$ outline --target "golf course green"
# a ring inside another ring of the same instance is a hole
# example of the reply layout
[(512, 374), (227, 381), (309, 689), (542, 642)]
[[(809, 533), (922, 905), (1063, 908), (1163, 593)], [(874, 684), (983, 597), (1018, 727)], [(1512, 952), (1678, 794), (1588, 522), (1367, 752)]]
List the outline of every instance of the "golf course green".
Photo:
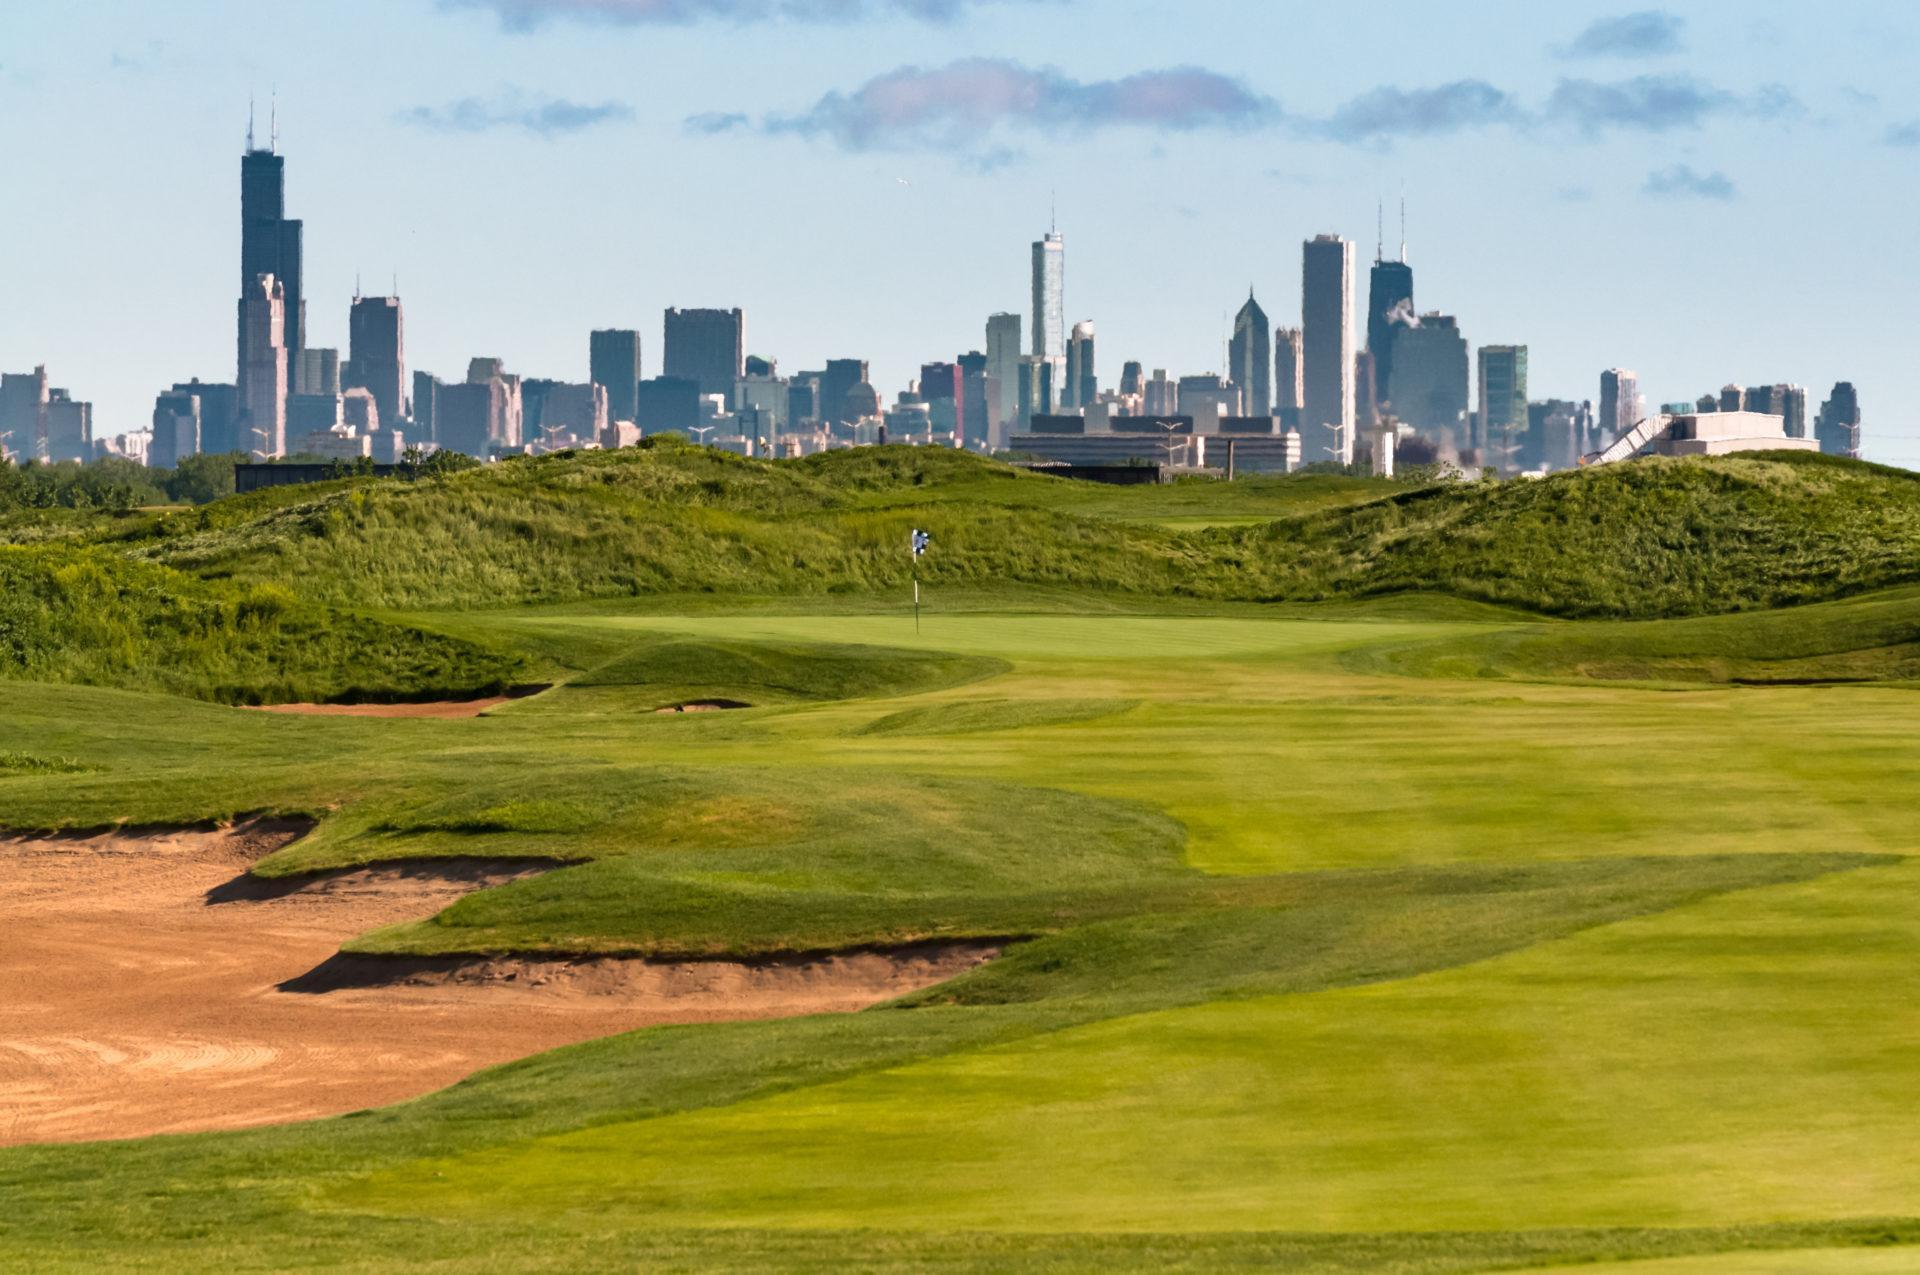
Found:
[[(263, 884), (367, 865), (489, 859), (558, 865), (343, 943), (364, 961), (552, 956), (754, 960), (968, 939), (1005, 945), (997, 960), (860, 1013), (656, 1027), (525, 1057), (411, 1101), (327, 1120), (136, 1140), (0, 1147), (0, 1268), (39, 1271), (972, 1271), (1603, 1272), (1622, 1275), (1920, 1271), (1920, 483), (1892, 471), (1793, 456), (1641, 463), (1529, 482), (1429, 486), (1328, 476), (1113, 490), (897, 448), (767, 465), (666, 444), (639, 452), (513, 462), (411, 485), (367, 479), (245, 496), (195, 510), (0, 524), (0, 826), (20, 832), (208, 825), (261, 814), (313, 819), (313, 830), (251, 866)], [(252, 703), (427, 701), (546, 687), (460, 720), (258, 713)], [(906, 533), (933, 529), (916, 620)]]

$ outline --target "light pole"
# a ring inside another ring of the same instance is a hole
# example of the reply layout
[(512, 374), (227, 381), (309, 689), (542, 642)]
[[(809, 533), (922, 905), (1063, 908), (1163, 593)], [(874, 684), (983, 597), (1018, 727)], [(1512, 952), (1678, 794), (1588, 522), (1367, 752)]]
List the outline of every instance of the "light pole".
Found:
[[(1176, 420), (1163, 420), (1158, 423), (1165, 433), (1163, 441), (1163, 448), (1165, 455), (1164, 465), (1166, 470), (1170, 471), (1172, 467), (1171, 459), (1175, 437), (1181, 426), (1180, 422)], [(1163, 472), (1163, 481), (1165, 476)]]
[(689, 427), (689, 432), (700, 436), (698, 440), (701, 446), (706, 446), (706, 441), (705, 436), (718, 429), (717, 424), (703, 427)]

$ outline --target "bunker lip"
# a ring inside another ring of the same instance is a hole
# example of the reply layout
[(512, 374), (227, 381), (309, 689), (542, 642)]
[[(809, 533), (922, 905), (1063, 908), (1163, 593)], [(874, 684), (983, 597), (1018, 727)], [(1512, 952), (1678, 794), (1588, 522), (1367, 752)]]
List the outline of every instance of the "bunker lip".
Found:
[(502, 694), (441, 700), (377, 702), (295, 703), (244, 706), (247, 710), (281, 715), (333, 716), (388, 719), (453, 720), (478, 717), (493, 709), (518, 700), (532, 697), (550, 689), (550, 684), (534, 684), (514, 687)]
[(376, 860), (339, 868), (282, 877), (262, 877), (248, 870), (206, 891), (205, 901), (211, 905), (267, 901), (297, 895), (326, 895), (370, 886), (419, 884), (464, 886), (476, 891), (540, 875), (566, 867), (577, 866), (577, 861), (535, 856), (510, 857), (453, 856)]
[(614, 996), (639, 992), (670, 998), (720, 991), (737, 1002), (759, 993), (789, 991), (799, 995), (811, 984), (814, 998), (828, 1002), (920, 990), (997, 958), (1007, 946), (1007, 940), (955, 940), (805, 953), (785, 953), (737, 958), (693, 957), (686, 958), (588, 954), (451, 956), (414, 957), (339, 952), (303, 974), (278, 985), (283, 992), (316, 996), (347, 991), (464, 987), (506, 991), (544, 991), (577, 996)]
[[(974, 968), (998, 949), (978, 942), (756, 962), (490, 958), (484, 961), (417, 962), (379, 979), (350, 974), (365, 961), (340, 957), (340, 944), (376, 928), (427, 917), (481, 887), (564, 866), (547, 860), (413, 860), (273, 881), (250, 878), (246, 869), (312, 828), (306, 820), (257, 819), (226, 827), (154, 828), (0, 837), (0, 1145), (116, 1139), (290, 1123), (386, 1105), (441, 1089), (483, 1068), (570, 1044), (653, 1026), (852, 1012), (918, 992)], [(303, 982), (335, 984), (327, 994), (282, 989)]]
[(729, 699), (715, 698), (690, 701), (663, 706), (653, 710), (656, 715), (668, 715), (746, 710), (754, 706), (748, 703)]

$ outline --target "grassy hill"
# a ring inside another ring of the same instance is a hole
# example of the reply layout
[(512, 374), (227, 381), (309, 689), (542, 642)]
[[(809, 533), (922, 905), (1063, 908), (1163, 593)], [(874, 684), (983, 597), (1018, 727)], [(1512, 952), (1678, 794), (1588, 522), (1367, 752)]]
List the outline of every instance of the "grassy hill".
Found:
[[(589, 601), (710, 595), (854, 600), (902, 594), (915, 567), (905, 550), (911, 528), (931, 530), (935, 550), (918, 568), (933, 587), (995, 600), (1067, 594), (1078, 607), (1115, 599), (1204, 603), (1320, 602), (1401, 594), (1445, 595), (1563, 617), (1631, 620), (1730, 614), (1831, 600), (1920, 579), (1920, 479), (1904, 472), (1790, 453), (1689, 461), (1648, 461), (1527, 481), (1412, 487), (1332, 475), (1112, 489), (1036, 475), (975, 456), (937, 449), (863, 448), (784, 462), (753, 461), (667, 439), (638, 449), (513, 461), (415, 483), (363, 479), (261, 492), (192, 509), (121, 514), (72, 512), (0, 525), (15, 569), (36, 579), (32, 596), (60, 600), (71, 573), (94, 582), (83, 606), (35, 629), (38, 656), (15, 655), (0, 671), (243, 700), (297, 695), (406, 698), (468, 692), (527, 672), (523, 658), (451, 637), (420, 644), (375, 615)], [(148, 649), (149, 611), (193, 636), (184, 657), (165, 661)], [(254, 596), (275, 598), (275, 624), (241, 623)], [(234, 622), (182, 618), (226, 606)]]

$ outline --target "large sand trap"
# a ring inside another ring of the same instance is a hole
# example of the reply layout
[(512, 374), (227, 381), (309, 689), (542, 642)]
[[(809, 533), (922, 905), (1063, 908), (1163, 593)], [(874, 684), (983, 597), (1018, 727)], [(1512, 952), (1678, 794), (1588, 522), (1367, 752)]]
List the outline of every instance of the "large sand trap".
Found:
[(852, 1011), (952, 977), (993, 957), (995, 948), (980, 944), (751, 963), (606, 961), (368, 962), (338, 956), (340, 941), (380, 925), (431, 914), (463, 893), (552, 865), (462, 862), (395, 866), (330, 876), (295, 887), (234, 879), (257, 858), (300, 835), (295, 826), (254, 823), (229, 830), (0, 839), (0, 1145), (241, 1127), (342, 1113), (427, 1093), (488, 1065), (550, 1048), (649, 1025)]

